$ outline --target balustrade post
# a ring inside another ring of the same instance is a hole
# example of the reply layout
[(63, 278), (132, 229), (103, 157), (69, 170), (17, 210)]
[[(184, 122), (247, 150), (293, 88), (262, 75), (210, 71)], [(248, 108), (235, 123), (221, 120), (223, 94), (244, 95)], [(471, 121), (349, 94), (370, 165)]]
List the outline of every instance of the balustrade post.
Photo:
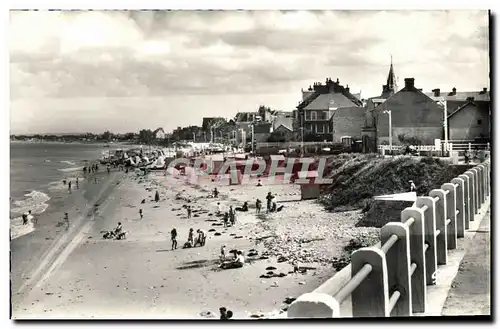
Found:
[(436, 215), (435, 220), (436, 230), (440, 230), (439, 234), (436, 234), (436, 241), (437, 263), (439, 265), (447, 265), (447, 227), (446, 223), (447, 213), (447, 206), (446, 201), (445, 191), (441, 189), (433, 189), (429, 194), (429, 196), (435, 198), (437, 197), (438, 199), (435, 204), (435, 213)]
[(394, 316), (408, 316), (412, 315), (412, 301), (411, 278), (410, 242), (409, 237), (409, 227), (403, 223), (395, 222), (390, 222), (381, 228), (380, 237), (382, 245), (394, 235), (398, 236), (398, 241), (387, 251), (386, 258), (388, 273), (388, 278), (389, 296), (396, 290), (400, 293), (398, 301), (389, 313)]
[(426, 283), (428, 285), (435, 285), (436, 283), (437, 260), (436, 245), (436, 237), (435, 232), (436, 228), (436, 224), (435, 217), (436, 219), (435, 208), (435, 202), (434, 198), (430, 197), (418, 197), (416, 202), (416, 206), (419, 207), (427, 206), (427, 208), (424, 212), (424, 241), (428, 246), (425, 255)]
[(352, 301), (352, 309), (353, 317), (390, 317), (389, 306), (388, 275), (387, 270), (386, 256), (384, 252), (377, 248), (370, 247), (368, 248), (361, 248), (353, 252), (351, 258), (351, 278), (366, 264), (371, 265), (372, 269), (370, 273), (358, 286), (352, 293), (351, 297)]
[(482, 169), (479, 165), (472, 169), (473, 170), (474, 170), (476, 174), (477, 178), (477, 183), (478, 201), (479, 199), (478, 204), (479, 208), (481, 208), (481, 207), (484, 202), (483, 197), (483, 180)]
[(464, 200), (465, 214), (464, 212), (465, 227), (466, 231), (470, 226), (471, 217), (473, 217), (472, 210), (471, 190), (471, 180), (469, 176), (464, 174), (458, 176), (458, 178), (462, 179), (464, 182)]
[(480, 183), (481, 189), (480, 187), (481, 202), (483, 205), (486, 200), (487, 193), (486, 192), (486, 184), (485, 180), (486, 172), (486, 166), (482, 164), (481, 164), (477, 166), (479, 170), (480, 174)]
[(476, 193), (475, 174), (471, 171), (469, 170), (463, 173), (469, 177), (470, 186), (469, 184), (469, 196), (471, 203), (471, 212), (470, 221), (474, 221), (474, 217), (477, 212), (477, 210), (476, 203), (477, 205)]
[(405, 223), (409, 218), (413, 218), (413, 224), (409, 228), (410, 258), (410, 263), (417, 265), (411, 277), (412, 305), (412, 313), (425, 313), (426, 307), (426, 280), (424, 240), (424, 213), (421, 208), (414, 207), (404, 208), (401, 214), (401, 222)]
[(458, 212), (456, 216), (456, 222), (457, 238), (463, 238), (465, 235), (465, 219), (466, 217), (464, 199), (464, 191), (465, 183), (462, 178), (455, 178), (450, 181), (454, 184), (457, 184), (455, 196), (456, 200), (456, 208)]
[(476, 166), (475, 168), (470, 169), (474, 176), (474, 188), (475, 196), (474, 194), (475, 200), (475, 214), (478, 214), (481, 207), (481, 203), (479, 189), (479, 171)]
[(448, 194), (444, 197), (446, 198), (447, 216), (446, 218), (450, 220), (450, 222), (447, 226), (447, 246), (448, 250), (456, 249), (457, 245), (457, 217), (456, 194), (456, 186), (452, 183), (446, 183), (441, 186), (441, 190), (448, 191)]
[(340, 317), (340, 306), (336, 299), (328, 294), (320, 293), (307, 293), (298, 297), (287, 309), (287, 318), (336, 318)]

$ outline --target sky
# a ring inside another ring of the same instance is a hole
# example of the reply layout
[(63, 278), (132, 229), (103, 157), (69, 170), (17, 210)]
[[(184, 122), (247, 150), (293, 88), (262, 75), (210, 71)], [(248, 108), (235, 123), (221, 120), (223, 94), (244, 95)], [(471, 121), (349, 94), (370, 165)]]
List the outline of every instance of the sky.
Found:
[(378, 96), (386, 80), (392, 54), (395, 72), (401, 88), (406, 77), (415, 77), (415, 86), (428, 93), (433, 89), (466, 91), (490, 89), (489, 66), (488, 15), (486, 11), (447, 11), (67, 11), (63, 12), (33, 11), (11, 11), (9, 27), (10, 61), (11, 134), (112, 131), (116, 133), (137, 132), (141, 129), (155, 129), (161, 127), (168, 132), (179, 126), (200, 125), (203, 117), (220, 116), (232, 119), (238, 111), (256, 111), (259, 105), (265, 105), (278, 110), (293, 111), (301, 99), (301, 88), (306, 89), (316, 81), (323, 82), (328, 77), (350, 87), (352, 93), (362, 92), (362, 98)]

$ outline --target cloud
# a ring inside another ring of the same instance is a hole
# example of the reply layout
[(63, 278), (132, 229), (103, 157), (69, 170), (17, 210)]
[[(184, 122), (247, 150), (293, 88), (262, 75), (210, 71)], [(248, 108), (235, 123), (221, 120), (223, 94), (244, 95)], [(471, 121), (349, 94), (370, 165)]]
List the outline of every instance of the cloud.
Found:
[[(300, 89), (327, 77), (338, 78), (354, 90), (362, 90), (366, 97), (378, 94), (387, 74), (389, 55), (393, 55), (396, 71), (401, 77), (414, 76), (417, 82), (433, 84), (421, 86), (425, 89), (456, 86), (460, 89), (478, 89), (488, 85), (488, 17), (486, 11), (256, 11), (160, 11), (18, 12), (12, 11), (10, 15), (10, 73), (11, 97), (18, 102), (12, 107), (13, 129), (23, 129), (26, 107), (51, 112), (51, 108), (40, 104), (62, 102), (61, 109), (77, 99), (120, 99), (125, 103), (130, 99), (168, 99), (178, 97), (175, 111), (190, 113), (193, 120), (200, 121), (202, 116), (224, 108), (227, 117), (252, 104), (272, 103), (291, 111), (300, 99)], [(182, 99), (192, 95), (206, 99), (202, 110), (189, 108)], [(122, 105), (116, 100), (105, 110), (112, 114), (116, 108), (133, 112), (129, 105), (141, 107), (141, 101)], [(241, 104), (225, 108), (221, 97), (235, 97), (240, 94)], [(51, 120), (39, 125), (55, 130), (60, 121), (53, 116)], [(455, 72), (468, 71), (468, 79), (464, 80)], [(117, 123), (109, 123), (117, 129), (124, 129)], [(277, 94), (288, 95), (277, 101)], [(76, 112), (73, 116), (85, 116)]]

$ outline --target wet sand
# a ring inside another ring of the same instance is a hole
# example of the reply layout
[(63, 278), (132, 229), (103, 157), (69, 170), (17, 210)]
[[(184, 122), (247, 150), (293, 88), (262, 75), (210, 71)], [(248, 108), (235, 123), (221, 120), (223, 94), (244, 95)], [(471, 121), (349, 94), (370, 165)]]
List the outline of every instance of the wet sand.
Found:
[[(287, 297), (297, 297), (318, 287), (335, 272), (326, 259), (340, 255), (343, 245), (356, 234), (367, 232), (367, 228), (354, 228), (358, 213), (329, 214), (312, 202), (300, 202), (300, 189), (292, 184), (256, 187), (254, 183), (237, 186), (222, 186), (220, 182), (204, 181), (202, 185), (192, 186), (181, 180), (166, 179), (162, 172), (154, 172), (145, 178), (137, 178), (133, 172), (119, 184), (100, 207), (97, 215), (72, 242), (43, 281), (16, 302), (13, 318), (205, 318), (218, 317), (218, 308), (224, 306), (232, 310), (237, 318), (246, 318), (258, 314), (276, 314), (287, 305), (282, 302)], [(251, 249), (257, 250), (259, 256), (268, 251), (270, 258), (251, 261), (241, 269), (217, 270), (221, 244), (227, 244), (227, 251), (234, 249), (244, 250), (246, 256)], [(170, 229), (177, 228), (179, 248), (186, 241), (189, 228), (201, 228), (208, 232), (206, 246), (198, 248), (170, 250)], [(236, 226), (225, 229), (210, 214), (214, 214), (218, 201), (226, 208), (230, 205), (240, 206), (245, 201), (249, 201), (250, 212), (238, 213)], [(266, 215), (256, 215), (253, 207), (256, 197), (261, 199), (265, 209), (265, 195), (270, 191), (276, 195), (277, 202), (286, 206), (282, 212)], [(100, 231), (114, 228), (119, 220), (129, 234), (126, 241), (103, 240)], [(289, 273), (293, 268), (289, 261), (295, 257), (300, 261), (300, 265), (315, 268), (302, 275)], [(284, 277), (261, 278), (269, 266), (275, 267), (274, 274), (285, 273)], [(216, 185), (221, 194), (218, 199), (208, 198), (209, 191)], [(192, 219), (188, 219), (182, 206), (189, 204), (194, 208)], [(160, 192), (161, 200), (157, 203), (153, 201), (156, 189)], [(140, 220), (139, 211), (142, 207), (145, 219)], [(278, 262), (279, 256), (285, 256), (288, 261)]]

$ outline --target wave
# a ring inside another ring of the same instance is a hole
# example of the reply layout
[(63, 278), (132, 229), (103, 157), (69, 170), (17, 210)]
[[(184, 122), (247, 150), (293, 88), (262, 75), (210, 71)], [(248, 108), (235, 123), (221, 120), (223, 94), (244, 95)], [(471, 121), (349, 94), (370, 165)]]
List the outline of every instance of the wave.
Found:
[(46, 202), (50, 201), (50, 197), (46, 194), (42, 192), (38, 191), (33, 191), (25, 195), (27, 198), (23, 200), (18, 200), (13, 202), (13, 204), (18, 207), (11, 209), (11, 212), (21, 214), (27, 212), (31, 210), (33, 214), (40, 214), (44, 212), (47, 208), (49, 206)]
[(72, 167), (68, 168), (58, 169), (58, 171), (65, 172), (70, 172), (79, 171), (83, 170), (83, 166), (79, 166), (81, 167)]
[(11, 240), (18, 238), (22, 236), (30, 233), (34, 231), (34, 226), (32, 221), (30, 219), (27, 225), (23, 225), (22, 222), (22, 217), (16, 217), (11, 220), (10, 227), (10, 232)]
[(60, 163), (64, 163), (72, 166), (76, 165), (76, 163), (71, 161), (63, 160), (64, 161), (60, 161)]
[(45, 162), (51, 162), (51, 160), (47, 159), (45, 160), (43, 161)]

